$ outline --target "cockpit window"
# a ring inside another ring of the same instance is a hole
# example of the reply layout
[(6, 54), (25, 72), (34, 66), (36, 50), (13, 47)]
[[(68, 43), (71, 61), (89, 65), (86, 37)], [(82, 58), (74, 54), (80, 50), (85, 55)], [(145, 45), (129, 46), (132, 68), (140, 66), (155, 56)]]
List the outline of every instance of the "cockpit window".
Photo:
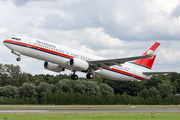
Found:
[(18, 40), (22, 40), (19, 38), (12, 37), (11, 39)]

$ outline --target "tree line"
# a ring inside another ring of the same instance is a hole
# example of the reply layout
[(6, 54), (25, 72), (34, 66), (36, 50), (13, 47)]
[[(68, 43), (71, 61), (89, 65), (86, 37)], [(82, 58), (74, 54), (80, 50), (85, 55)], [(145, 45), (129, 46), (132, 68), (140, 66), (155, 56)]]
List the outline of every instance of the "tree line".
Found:
[(118, 81), (114, 81), (106, 79), (96, 76), (90, 80), (84, 78), (80, 78), (74, 81), (70, 79), (70, 75), (65, 75), (67, 74), (62, 75), (60, 74), (55, 76), (51, 75), (42, 75), (44, 74), (36, 75), (32, 75), (28, 73), (22, 72), (20, 66), (16, 65), (4, 64), (0, 64), (0, 104), (39, 104), (72, 105), (76, 104), (81, 105), (111, 105), (115, 104), (124, 105), (130, 104), (149, 105), (180, 104), (180, 96), (176, 96), (180, 91), (180, 74), (176, 73), (166, 75), (162, 75), (154, 76), (149, 80), (138, 82), (134, 81), (126, 82)]

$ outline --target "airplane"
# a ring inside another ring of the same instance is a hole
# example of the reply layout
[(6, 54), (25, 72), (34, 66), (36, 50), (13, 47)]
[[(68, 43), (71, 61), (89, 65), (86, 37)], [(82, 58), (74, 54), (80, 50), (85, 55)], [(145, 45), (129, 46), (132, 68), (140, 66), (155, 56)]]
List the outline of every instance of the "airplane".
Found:
[(44, 64), (44, 68), (48, 70), (60, 73), (61, 71), (70, 70), (74, 73), (70, 76), (72, 80), (76, 80), (78, 79), (78, 75), (76, 75), (77, 70), (78, 71), (86, 73), (86, 77), (87, 79), (91, 79), (96, 75), (105, 78), (118, 81), (140, 81), (150, 79), (153, 75), (173, 73), (175, 72), (151, 72), (152, 67), (158, 51), (161, 45), (160, 43), (156, 42), (140, 56), (112, 59), (107, 59), (93, 55), (87, 53), (62, 46), (58, 45), (42, 40), (34, 38), (26, 37), (12, 37), (11, 39), (7, 39), (3, 41), (4, 45), (10, 49), (12, 53), (18, 56), (16, 60), (19, 61), (21, 60), (21, 55), (23, 55), (40, 60), (45, 61)]

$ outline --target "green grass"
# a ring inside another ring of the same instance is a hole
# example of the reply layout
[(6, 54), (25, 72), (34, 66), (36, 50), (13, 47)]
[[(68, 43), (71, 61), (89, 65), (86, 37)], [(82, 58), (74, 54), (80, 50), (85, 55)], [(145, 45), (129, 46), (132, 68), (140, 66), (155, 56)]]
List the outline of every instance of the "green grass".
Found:
[(180, 120), (180, 116), (179, 113), (88, 113), (84, 114), (80, 113), (79, 114), (75, 113), (65, 114), (60, 114), (56, 113), (52, 114), (48, 113), (49, 114), (0, 114), (0, 120)]
[[(18, 110), (22, 109), (20, 110), (27, 109), (25, 110), (36, 109), (180, 109), (180, 105), (0, 105), (0, 110), (13, 110), (20, 109)], [(135, 106), (135, 108), (134, 107), (132, 108), (132, 106)]]

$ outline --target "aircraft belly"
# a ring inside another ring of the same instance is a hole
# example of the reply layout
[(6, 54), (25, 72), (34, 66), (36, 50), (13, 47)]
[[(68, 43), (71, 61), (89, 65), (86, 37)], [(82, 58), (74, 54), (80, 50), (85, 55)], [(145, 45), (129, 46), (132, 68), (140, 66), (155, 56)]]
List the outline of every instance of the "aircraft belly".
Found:
[(138, 80), (132, 76), (129, 76), (118, 73), (111, 71), (105, 70), (101, 70), (97, 72), (94, 73), (97, 74), (99, 76), (110, 79), (118, 81), (127, 81)]

